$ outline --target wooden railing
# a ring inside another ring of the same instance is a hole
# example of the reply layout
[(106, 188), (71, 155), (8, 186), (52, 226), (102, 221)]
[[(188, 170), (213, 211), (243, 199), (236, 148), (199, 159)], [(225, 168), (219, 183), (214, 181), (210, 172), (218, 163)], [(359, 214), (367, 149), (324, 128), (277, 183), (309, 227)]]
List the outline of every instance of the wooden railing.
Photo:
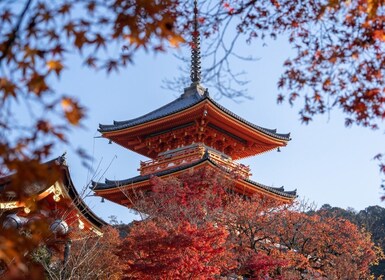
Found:
[(228, 170), (226, 171), (232, 172), (235, 174), (233, 175), (238, 175), (243, 178), (248, 178), (252, 175), (249, 167), (238, 163), (229, 158), (225, 158), (219, 154), (209, 150), (208, 152), (209, 154), (210, 159), (211, 159), (220, 166), (226, 169)]
[(178, 166), (189, 164), (202, 158), (205, 152), (205, 148), (200, 145), (196, 145), (178, 149), (162, 154), (153, 160), (143, 161), (140, 164), (140, 171), (141, 175), (151, 174), (157, 172)]
[(177, 166), (181, 166), (198, 161), (204, 156), (206, 152), (209, 154), (209, 158), (217, 164), (225, 169), (230, 172), (233, 172), (243, 178), (247, 178), (251, 176), (250, 168), (244, 165), (235, 162), (229, 157), (211, 148), (207, 147), (202, 144), (195, 144), (190, 146), (181, 148), (175, 150), (160, 154), (155, 160), (141, 161), (139, 170), (141, 175), (153, 174), (154, 173), (176, 167)]

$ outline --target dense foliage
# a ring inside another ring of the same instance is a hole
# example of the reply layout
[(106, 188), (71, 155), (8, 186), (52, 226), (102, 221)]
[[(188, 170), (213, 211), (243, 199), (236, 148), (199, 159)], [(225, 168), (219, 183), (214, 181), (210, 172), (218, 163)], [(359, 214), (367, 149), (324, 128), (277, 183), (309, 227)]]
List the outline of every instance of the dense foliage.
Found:
[[(92, 233), (80, 233), (72, 242), (70, 251), (66, 253), (65, 248), (67, 240), (47, 238), (49, 242), (39, 239), (28, 247), (32, 255), (25, 249), (22, 274), (15, 269), (8, 270), (7, 279), (18, 279), (27, 275), (31, 279), (40, 279), (44, 276), (50, 279), (216, 279), (220, 276), (224, 279), (241, 276), (251, 279), (370, 279), (370, 268), (378, 277), (382, 271), (382, 266), (373, 266), (384, 257), (381, 249), (374, 244), (384, 247), (384, 209), (380, 207), (370, 207), (358, 213), (324, 205), (319, 211), (305, 211), (307, 207), (296, 202), (290, 205), (258, 195), (251, 197), (246, 197), (233, 191), (233, 179), (224, 177), (210, 168), (203, 168), (174, 178), (162, 179), (152, 177), (152, 192), (136, 193), (134, 198), (136, 211), (140, 211), (143, 219), (126, 226), (117, 226), (121, 233), (111, 227), (104, 228), (104, 236), (98, 237)], [(34, 234), (30, 234), (19, 241), (34, 241)], [(369, 232), (373, 233), (374, 243), (371, 239)]]
[[(328, 204), (324, 204), (316, 213), (324, 216), (335, 217), (339, 217), (348, 220), (353, 223), (370, 233), (373, 241), (377, 246), (381, 247), (384, 252), (385, 250), (385, 208), (378, 206), (370, 206), (363, 210), (357, 212), (352, 209), (347, 210), (337, 207), (332, 207)], [(377, 276), (385, 274), (385, 260), (381, 260), (379, 265), (371, 267), (372, 272)]]
[(154, 177), (153, 192), (142, 197), (135, 205), (137, 211), (148, 214), (144, 220), (133, 225), (122, 246), (121, 258), (127, 260), (128, 266), (124, 273), (128, 279), (214, 279), (219, 276), (226, 277), (241, 275), (253, 279), (315, 279), (323, 277), (327, 279), (367, 279), (370, 273), (368, 269), (382, 257), (381, 249), (374, 246), (369, 234), (345, 219), (318, 213), (308, 214), (299, 210), (295, 205), (287, 205), (258, 196), (247, 198), (232, 192), (232, 183), (209, 169), (202, 169), (188, 174), (184, 174), (177, 178), (161, 180)]

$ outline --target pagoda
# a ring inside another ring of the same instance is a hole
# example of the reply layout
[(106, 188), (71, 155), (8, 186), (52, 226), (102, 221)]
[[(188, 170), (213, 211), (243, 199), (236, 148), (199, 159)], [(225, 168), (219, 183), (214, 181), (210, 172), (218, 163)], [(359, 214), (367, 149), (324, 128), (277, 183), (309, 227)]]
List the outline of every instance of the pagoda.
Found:
[(179, 98), (155, 110), (137, 118), (124, 121), (115, 121), (109, 125), (100, 124), (98, 131), (111, 142), (117, 143), (123, 147), (149, 158), (149, 160), (140, 163), (140, 175), (132, 178), (121, 180), (110, 180), (106, 179), (104, 183), (98, 182), (93, 182), (93, 189), (96, 195), (125, 206), (132, 208), (136, 192), (152, 190), (150, 180), (153, 175), (162, 178), (173, 176), (199, 168), (212, 168), (231, 178), (234, 182), (234, 191), (243, 195), (249, 196), (257, 194), (275, 199), (284, 202), (291, 202), (296, 196), (296, 191), (285, 191), (283, 187), (277, 188), (258, 183), (250, 179), (251, 175), (250, 168), (237, 161), (241, 159), (284, 147), (290, 140), (290, 134), (282, 134), (273, 129), (268, 129), (251, 123), (230, 111), (211, 98), (208, 91), (201, 85), (200, 38), (198, 30), (197, 8), (195, 0), (194, 17), (194, 28), (192, 45), (191, 68), (191, 85), (185, 89)]

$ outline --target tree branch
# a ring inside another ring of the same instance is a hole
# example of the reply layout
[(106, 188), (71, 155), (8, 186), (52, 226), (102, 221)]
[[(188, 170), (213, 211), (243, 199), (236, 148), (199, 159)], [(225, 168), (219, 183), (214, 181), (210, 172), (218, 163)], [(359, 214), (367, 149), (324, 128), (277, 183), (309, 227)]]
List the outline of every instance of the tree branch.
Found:
[(13, 31), (11, 36), (6, 43), (4, 51), (0, 57), (0, 64), (1, 64), (3, 60), (7, 55), (9, 51), (16, 39), (22, 22), (26, 13), (29, 8), (31, 3), (32, 3), (32, 0), (28, 0), (23, 10), (18, 19), (18, 21)]

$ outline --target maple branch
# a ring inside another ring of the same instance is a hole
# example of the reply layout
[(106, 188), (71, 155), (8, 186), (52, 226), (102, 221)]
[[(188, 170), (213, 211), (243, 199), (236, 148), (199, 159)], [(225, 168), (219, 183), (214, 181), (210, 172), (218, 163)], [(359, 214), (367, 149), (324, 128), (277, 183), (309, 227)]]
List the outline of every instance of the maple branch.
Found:
[(12, 45), (15, 41), (20, 28), (22, 22), (26, 13), (29, 8), (31, 3), (32, 3), (32, 0), (28, 0), (24, 8), (19, 17), (16, 25), (13, 31), (11, 36), (8, 40), (5, 45), (5, 48), (1, 56), (0, 57), (0, 63), (1, 65), (2, 61), (7, 55)]

